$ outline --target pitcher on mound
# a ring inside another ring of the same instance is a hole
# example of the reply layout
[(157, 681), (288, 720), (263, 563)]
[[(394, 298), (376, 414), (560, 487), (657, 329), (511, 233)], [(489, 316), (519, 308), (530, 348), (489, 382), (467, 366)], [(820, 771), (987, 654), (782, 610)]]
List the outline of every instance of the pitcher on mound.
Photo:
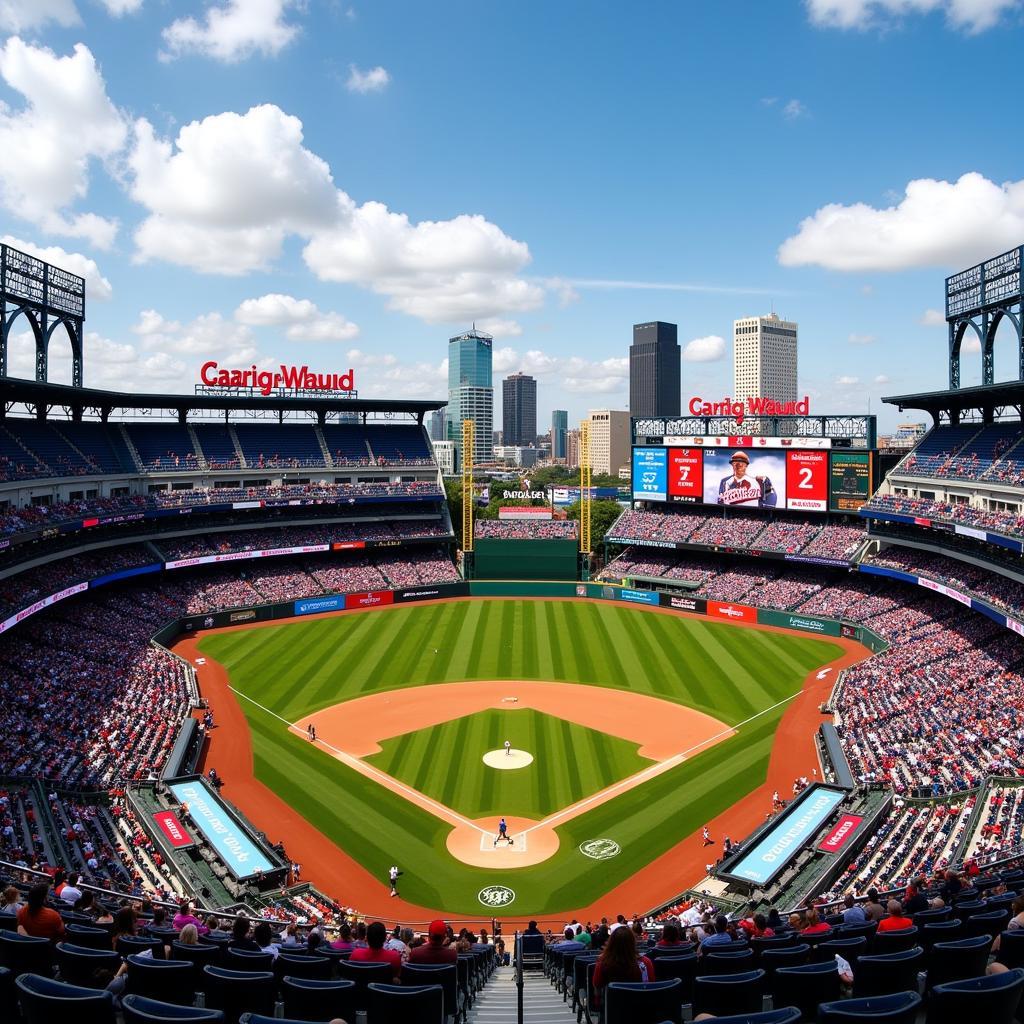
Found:
[(511, 756), (511, 743), (508, 739), (504, 742), (505, 756)]

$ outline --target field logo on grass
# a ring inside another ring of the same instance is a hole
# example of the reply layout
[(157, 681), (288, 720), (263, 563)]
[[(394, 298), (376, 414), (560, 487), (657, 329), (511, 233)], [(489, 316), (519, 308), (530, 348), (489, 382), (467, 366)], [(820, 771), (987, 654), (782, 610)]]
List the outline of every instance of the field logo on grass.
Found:
[(618, 855), (621, 851), (620, 845), (611, 839), (600, 838), (590, 840), (580, 844), (579, 848), (581, 853), (588, 858), (596, 860), (608, 860)]
[(511, 889), (502, 885), (490, 885), (480, 890), (478, 894), (478, 898), (481, 903), (487, 907), (496, 908), (507, 906), (513, 902), (515, 898), (515, 892)]

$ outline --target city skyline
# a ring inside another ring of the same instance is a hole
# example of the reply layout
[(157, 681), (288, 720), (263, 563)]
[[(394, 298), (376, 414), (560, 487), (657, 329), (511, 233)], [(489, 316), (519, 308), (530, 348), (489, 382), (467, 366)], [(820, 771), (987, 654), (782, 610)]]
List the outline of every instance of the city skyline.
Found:
[[(433, 13), (407, 0), (376, 5), (194, 0), (185, 11), (145, 2), (6, 0), (0, 46), (0, 137), (16, 159), (0, 158), (0, 238), (88, 278), (85, 384), (139, 391), (191, 391), (207, 357), (229, 366), (296, 364), (333, 372), (353, 369), (362, 396), (444, 399), (448, 380), (443, 339), (476, 326), (494, 337), (494, 375), (520, 370), (537, 378), (540, 423), (559, 407), (577, 424), (590, 408), (628, 408), (628, 329), (655, 319), (680, 325), (684, 398), (728, 395), (731, 385), (731, 324), (770, 308), (802, 325), (799, 389), (817, 413), (875, 411), (884, 431), (901, 418), (880, 396), (946, 386), (942, 278), (1024, 241), (1024, 174), (1013, 135), (1002, 130), (1013, 98), (974, 76), (949, 76), (950, 65), (1010, 66), (1019, 46), (1024, 6), (1015, 0), (898, 4), (890, 0), (787, 0), (699, 8), (663, 4), (623, 13), (571, 0), (555, 9), (532, 0), (501, 10), (456, 0)], [(494, 54), (488, 84), (468, 90), (459, 69), (426, 57), (442, 48)], [(785, 52), (768, 85), (754, 62), (723, 63), (721, 53)], [(966, 120), (989, 141), (982, 149), (949, 146), (949, 125)], [(31, 348), (20, 329), (11, 350), (12, 373), (31, 374)], [(996, 349), (996, 379), (1016, 377), (1016, 353), (1001, 337)], [(962, 384), (980, 383), (980, 357), (966, 351)], [(69, 354), (57, 346), (51, 379), (69, 379)], [(634, 157), (653, 136), (660, 143), (656, 165)], [(642, 50), (646, 60), (624, 67), (621, 55)], [(477, 128), (467, 150), (464, 124)]]

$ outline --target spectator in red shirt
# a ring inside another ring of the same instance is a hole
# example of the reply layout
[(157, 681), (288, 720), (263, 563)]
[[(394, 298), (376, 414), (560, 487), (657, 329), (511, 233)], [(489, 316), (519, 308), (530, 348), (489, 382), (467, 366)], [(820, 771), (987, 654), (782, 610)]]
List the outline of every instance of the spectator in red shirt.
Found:
[(879, 922), (877, 929), (878, 933), (905, 929), (912, 927), (913, 923), (910, 918), (903, 916), (903, 909), (901, 904), (898, 900), (890, 899), (887, 905), (888, 916)]
[(600, 994), (610, 982), (650, 982), (656, 980), (654, 965), (647, 956), (638, 956), (635, 936), (629, 927), (619, 926), (612, 931), (595, 967), (593, 985), (596, 992)]
[(814, 906), (807, 911), (805, 919), (806, 923), (799, 933), (802, 935), (819, 935), (831, 932), (831, 927), (825, 922), (821, 920), (818, 911)]
[(453, 945), (447, 944), (447, 928), (443, 920), (438, 919), (431, 922), (428, 929), (428, 943), (410, 949), (408, 956), (408, 961), (413, 964), (436, 964), (455, 963), (457, 959), (457, 951)]
[(32, 887), (29, 891), (26, 905), (20, 909), (17, 915), (17, 930), (20, 935), (34, 937), (43, 937), (55, 942), (64, 938), (65, 934), (64, 924), (58, 912), (45, 906), (45, 902), (49, 889), (48, 885), (44, 883)]
[(350, 962), (381, 963), (389, 964), (392, 968), (395, 983), (400, 982), (401, 966), (401, 955), (397, 951), (383, 949), (387, 936), (387, 932), (385, 926), (382, 922), (374, 921), (367, 928), (366, 935), (367, 947), (360, 947), (353, 950), (350, 958)]

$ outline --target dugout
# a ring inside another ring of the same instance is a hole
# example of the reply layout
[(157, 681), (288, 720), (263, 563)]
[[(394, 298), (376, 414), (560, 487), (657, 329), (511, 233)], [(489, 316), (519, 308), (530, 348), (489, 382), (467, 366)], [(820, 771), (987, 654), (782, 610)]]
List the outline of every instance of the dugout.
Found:
[(533, 539), (477, 538), (474, 543), (473, 578), (484, 580), (550, 580), (569, 581), (578, 579), (579, 548), (578, 540), (565, 538)]

